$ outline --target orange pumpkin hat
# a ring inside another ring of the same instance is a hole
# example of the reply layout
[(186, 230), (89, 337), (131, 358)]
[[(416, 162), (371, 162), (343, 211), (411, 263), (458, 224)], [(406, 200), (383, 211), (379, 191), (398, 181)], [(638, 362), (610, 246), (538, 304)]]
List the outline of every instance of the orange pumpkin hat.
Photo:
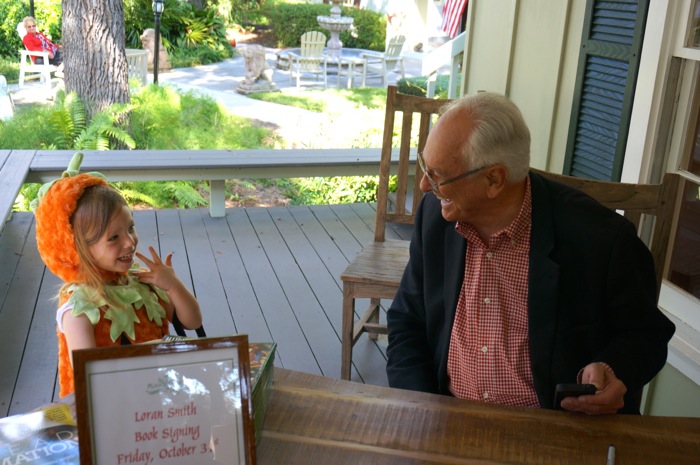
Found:
[(37, 244), (41, 258), (45, 264), (51, 271), (65, 282), (70, 283), (81, 283), (81, 276), (79, 270), (79, 257), (75, 244), (71, 218), (77, 206), (78, 201), (87, 187), (95, 185), (108, 185), (101, 173), (89, 173), (79, 174), (79, 169), (84, 155), (79, 152), (73, 156), (67, 170), (63, 172), (62, 177), (41, 187), (36, 200), (32, 202), (32, 208), (35, 212)]

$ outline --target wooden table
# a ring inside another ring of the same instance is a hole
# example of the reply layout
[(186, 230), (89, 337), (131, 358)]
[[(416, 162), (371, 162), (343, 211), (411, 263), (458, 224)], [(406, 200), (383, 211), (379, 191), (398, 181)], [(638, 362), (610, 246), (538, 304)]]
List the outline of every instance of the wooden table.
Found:
[(700, 419), (692, 418), (625, 416), (621, 415), (598, 417), (536, 409), (494, 406), (434, 395), (361, 384), (276, 368), (261, 440), (257, 450), (257, 464), (299, 464), (324, 465), (361, 464), (548, 464), (605, 465), (609, 444), (616, 444), (616, 465), (636, 464), (700, 464)]

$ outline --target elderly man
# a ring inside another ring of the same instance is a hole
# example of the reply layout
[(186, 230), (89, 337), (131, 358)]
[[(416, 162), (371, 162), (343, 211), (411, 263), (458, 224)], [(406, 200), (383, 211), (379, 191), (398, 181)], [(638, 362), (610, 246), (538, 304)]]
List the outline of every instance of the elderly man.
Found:
[(387, 373), (392, 387), (439, 393), (467, 399), (509, 405), (552, 408), (556, 384), (582, 382), (596, 385), (596, 395), (567, 397), (561, 404), (564, 409), (592, 414), (639, 413), (639, 398), (642, 388), (663, 367), (674, 326), (658, 309), (653, 258), (630, 222), (584, 194), (529, 171), (530, 133), (517, 107), (505, 97), (490, 93), (480, 93), (456, 100), (446, 108), (430, 134), (419, 160), (424, 172), (421, 188), (426, 194), (418, 209), (409, 262), (396, 296), (388, 312), (389, 339)]

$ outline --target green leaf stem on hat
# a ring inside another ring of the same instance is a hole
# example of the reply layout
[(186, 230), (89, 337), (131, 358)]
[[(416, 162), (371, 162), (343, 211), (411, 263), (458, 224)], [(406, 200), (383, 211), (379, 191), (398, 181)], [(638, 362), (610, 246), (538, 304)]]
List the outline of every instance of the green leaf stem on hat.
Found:
[[(37, 194), (37, 198), (30, 202), (30, 208), (35, 212), (41, 201), (55, 182), (63, 178), (76, 176), (81, 173), (79, 172), (84, 156), (83, 152), (76, 152), (71, 159), (67, 169), (62, 173), (61, 178), (51, 181), (41, 186)], [(85, 174), (87, 174), (101, 178), (106, 180), (106, 177), (102, 174), (98, 172), (90, 172)]]

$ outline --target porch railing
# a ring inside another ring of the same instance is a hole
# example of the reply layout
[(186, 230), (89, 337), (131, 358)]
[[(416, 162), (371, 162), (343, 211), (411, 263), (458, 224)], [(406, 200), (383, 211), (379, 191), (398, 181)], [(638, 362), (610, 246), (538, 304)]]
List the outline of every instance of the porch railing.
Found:
[(460, 69), (461, 61), (458, 57), (464, 52), (465, 32), (463, 32), (453, 39), (428, 53), (423, 57), (422, 66), (422, 75), (428, 76), (427, 91), (427, 96), (433, 98), (435, 95), (437, 74), (438, 70), (447, 64), (450, 64), (450, 69), (447, 98), (455, 98), (457, 94), (458, 77), (460, 73)]

